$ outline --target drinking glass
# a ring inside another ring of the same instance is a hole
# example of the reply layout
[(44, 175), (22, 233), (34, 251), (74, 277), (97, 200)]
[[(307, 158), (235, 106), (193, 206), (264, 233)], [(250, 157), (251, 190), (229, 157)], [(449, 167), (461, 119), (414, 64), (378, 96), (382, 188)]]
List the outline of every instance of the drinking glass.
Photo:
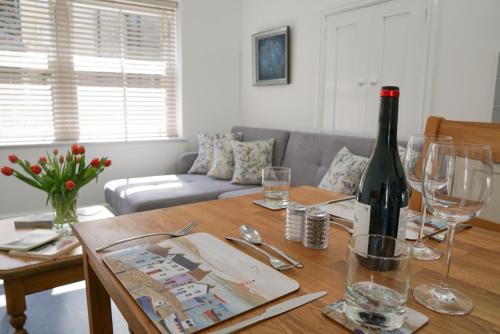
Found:
[[(452, 143), (452, 137), (444, 136), (435, 136), (415, 135), (410, 137), (407, 147), (404, 163), (404, 168), (408, 182), (413, 190), (422, 193), (423, 164), (431, 142)], [(426, 218), (426, 206), (424, 200), (421, 207), (420, 225), (416, 242), (411, 246), (412, 252), (414, 257), (419, 260), (433, 260), (437, 259), (442, 255), (439, 251), (424, 244), (423, 239), (423, 235)]]
[(286, 207), (289, 202), (290, 183), (291, 177), (291, 169), (286, 167), (265, 167), (262, 171), (262, 187), (264, 200), (271, 203), (276, 206), (282, 207)]
[(428, 284), (417, 286), (414, 290), (413, 294), (416, 300), (428, 308), (437, 312), (455, 315), (461, 315), (469, 313), (473, 307), (473, 301), (460, 291), (448, 287), (448, 278), (455, 232), (457, 224), (467, 221), (479, 215), (486, 206), (491, 196), (492, 188), (492, 154), (491, 147), (487, 145), (467, 144), (453, 144), (431, 143), (424, 167), (423, 186), (423, 193), (425, 202), (431, 213), (448, 221), (447, 245), (445, 254), (446, 258), (440, 284)]
[(399, 328), (403, 325), (405, 316), (405, 306), (407, 302), (410, 283), (410, 263), (411, 251), (404, 241), (384, 235), (364, 234), (355, 236), (349, 239), (346, 263), (347, 267), (345, 279), (345, 313), (348, 318), (362, 326), (388, 331)]

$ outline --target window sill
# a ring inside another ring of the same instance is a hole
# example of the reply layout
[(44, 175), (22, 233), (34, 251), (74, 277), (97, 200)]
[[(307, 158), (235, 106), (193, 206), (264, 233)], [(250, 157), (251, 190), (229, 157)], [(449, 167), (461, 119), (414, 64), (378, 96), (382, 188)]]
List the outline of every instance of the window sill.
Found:
[(0, 143), (0, 149), (9, 148), (18, 148), (41, 147), (70, 146), (74, 143), (89, 145), (110, 144), (116, 144), (121, 145), (141, 143), (171, 142), (185, 142), (188, 140), (184, 137), (176, 137), (174, 138), (156, 138), (136, 139), (124, 141), (125, 140), (99, 140), (93, 141), (89, 140), (77, 141), (63, 141), (41, 142), (34, 142), (12, 143)]

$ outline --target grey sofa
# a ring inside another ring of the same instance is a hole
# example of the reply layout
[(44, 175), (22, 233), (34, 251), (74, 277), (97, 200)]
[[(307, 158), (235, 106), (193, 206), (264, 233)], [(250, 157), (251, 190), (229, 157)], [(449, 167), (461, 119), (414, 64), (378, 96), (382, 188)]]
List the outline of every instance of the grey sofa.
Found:
[[(214, 179), (206, 175), (186, 174), (196, 157), (197, 153), (188, 152), (181, 155), (177, 158), (175, 165), (175, 174), (149, 177), (115, 180), (108, 182), (105, 186), (105, 199), (118, 214), (123, 214), (167, 207), (196, 202), (243, 195), (260, 191), (260, 187), (256, 185), (242, 185), (232, 184), (228, 181)], [(270, 129), (243, 127), (234, 127), (231, 132), (242, 132), (242, 141), (251, 141), (275, 138), (275, 142), (273, 150), (273, 165), (290, 167), (292, 171), (292, 186), (305, 185), (317, 186), (328, 169), (333, 159), (339, 150), (345, 146), (354, 154), (365, 156), (370, 156), (374, 146), (374, 139), (358, 137), (345, 136)]]

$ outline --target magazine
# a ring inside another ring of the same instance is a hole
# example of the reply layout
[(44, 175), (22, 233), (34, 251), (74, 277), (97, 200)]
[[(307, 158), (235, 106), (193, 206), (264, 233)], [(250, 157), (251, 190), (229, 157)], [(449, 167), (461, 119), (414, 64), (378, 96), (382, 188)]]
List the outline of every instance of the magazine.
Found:
[(0, 250), (8, 250), (27, 251), (57, 239), (60, 235), (59, 233), (53, 230), (41, 229), (36, 229), (32, 231), (16, 238), (16, 239), (5, 242), (0, 242)]
[(67, 253), (80, 245), (79, 241), (73, 236), (65, 236), (60, 238), (43, 245), (37, 247), (28, 251), (23, 251), (11, 250), (8, 254), (12, 256), (27, 257), (43, 259), (54, 259), (59, 257)]

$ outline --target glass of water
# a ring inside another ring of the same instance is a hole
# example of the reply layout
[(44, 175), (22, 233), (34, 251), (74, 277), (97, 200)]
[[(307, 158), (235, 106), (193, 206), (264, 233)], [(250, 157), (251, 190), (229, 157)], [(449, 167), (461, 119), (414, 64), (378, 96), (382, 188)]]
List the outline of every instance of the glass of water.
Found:
[(285, 207), (288, 205), (289, 201), (290, 186), (291, 174), (291, 169), (286, 167), (265, 167), (262, 171), (262, 187), (264, 200), (271, 203), (276, 206)]
[(403, 325), (405, 316), (405, 307), (407, 303), (410, 283), (410, 260), (411, 250), (403, 241), (386, 235), (358, 235), (348, 240), (347, 264), (345, 282), (346, 287), (345, 296), (345, 313), (348, 318), (362, 326), (385, 331), (389, 331), (399, 328)]

